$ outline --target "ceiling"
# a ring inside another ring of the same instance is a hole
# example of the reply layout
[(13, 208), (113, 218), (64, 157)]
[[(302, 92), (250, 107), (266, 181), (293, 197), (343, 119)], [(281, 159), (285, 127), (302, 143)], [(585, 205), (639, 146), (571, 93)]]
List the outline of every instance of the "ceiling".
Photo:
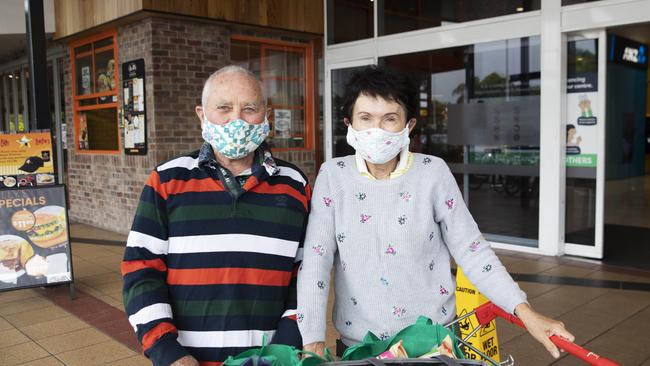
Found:
[(650, 45), (650, 23), (639, 23), (641, 24), (636, 24), (617, 27), (609, 28), (607, 33), (611, 33), (648, 45)]

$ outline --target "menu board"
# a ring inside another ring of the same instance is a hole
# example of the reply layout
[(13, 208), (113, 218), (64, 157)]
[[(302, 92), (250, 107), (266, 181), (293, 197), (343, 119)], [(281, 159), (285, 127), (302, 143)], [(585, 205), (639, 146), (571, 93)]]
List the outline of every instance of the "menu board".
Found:
[(68, 283), (73, 281), (65, 189), (62, 185), (40, 188), (27, 188), (11, 190), (0, 190), (0, 291), (53, 284)]
[(55, 183), (54, 169), (54, 162), (52, 156), (52, 140), (50, 132), (31, 132), (27, 133), (0, 134), (0, 189), (38, 186), (45, 185), (50, 185)]
[(130, 155), (146, 155), (147, 151), (146, 130), (145, 86), (145, 66), (144, 59), (139, 59), (122, 64), (122, 80), (123, 94), (122, 92), (123, 123), (125, 136), (124, 143), (125, 154)]

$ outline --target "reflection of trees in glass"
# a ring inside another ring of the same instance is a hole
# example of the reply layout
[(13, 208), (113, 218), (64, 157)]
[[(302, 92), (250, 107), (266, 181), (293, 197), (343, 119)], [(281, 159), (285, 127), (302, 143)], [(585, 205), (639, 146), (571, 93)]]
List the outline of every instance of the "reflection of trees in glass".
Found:
[(597, 40), (593, 39), (589, 39), (587, 40), (570, 41), (567, 43), (568, 61), (568, 75), (574, 75), (577, 73), (590, 73), (597, 72), (598, 67), (597, 52)]
[(595, 53), (590, 50), (586, 49), (577, 49), (575, 57), (575, 71), (579, 73), (590, 72), (597, 72), (597, 58)]
[(465, 102), (465, 92), (466, 84), (464, 83), (460, 83), (457, 87), (452, 90), (452, 98), (456, 96), (456, 100), (455, 102), (456, 104), (460, 104)]

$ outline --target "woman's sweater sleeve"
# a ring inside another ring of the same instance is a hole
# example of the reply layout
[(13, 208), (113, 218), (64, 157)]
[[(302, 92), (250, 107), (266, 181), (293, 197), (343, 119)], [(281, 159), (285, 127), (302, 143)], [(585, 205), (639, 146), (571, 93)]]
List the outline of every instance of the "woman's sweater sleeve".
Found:
[(511, 313), (518, 304), (526, 302), (526, 295), (513, 280), (490, 246), (489, 242), (482, 236), (476, 223), (464, 202), (456, 181), (445, 163), (441, 162), (438, 171), (440, 180), (435, 189), (435, 220), (439, 223), (444, 240), (452, 255), (467, 277), (486, 297), (498, 306)]
[(316, 179), (304, 246), (304, 252), (302, 265), (298, 273), (297, 293), (298, 297), (297, 322), (305, 345), (315, 342), (325, 341), (326, 327), (326, 316), (329, 290), (330, 286), (330, 275), (337, 247), (335, 239), (335, 208), (337, 203), (331, 188), (330, 179), (325, 164)]

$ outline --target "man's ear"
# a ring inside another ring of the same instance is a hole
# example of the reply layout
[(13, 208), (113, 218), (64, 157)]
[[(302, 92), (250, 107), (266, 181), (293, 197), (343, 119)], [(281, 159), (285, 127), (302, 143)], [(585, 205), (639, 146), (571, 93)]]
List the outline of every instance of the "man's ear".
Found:
[(202, 106), (196, 106), (195, 108), (195, 112), (200, 120), (201, 121), (205, 120), (204, 119), (204, 111)]
[(273, 110), (272, 107), (266, 107), (266, 117), (267, 119), (270, 118), (271, 114)]
[(409, 133), (412, 132), (417, 123), (417, 119), (416, 118), (412, 118), (407, 122), (407, 126), (409, 129)]

